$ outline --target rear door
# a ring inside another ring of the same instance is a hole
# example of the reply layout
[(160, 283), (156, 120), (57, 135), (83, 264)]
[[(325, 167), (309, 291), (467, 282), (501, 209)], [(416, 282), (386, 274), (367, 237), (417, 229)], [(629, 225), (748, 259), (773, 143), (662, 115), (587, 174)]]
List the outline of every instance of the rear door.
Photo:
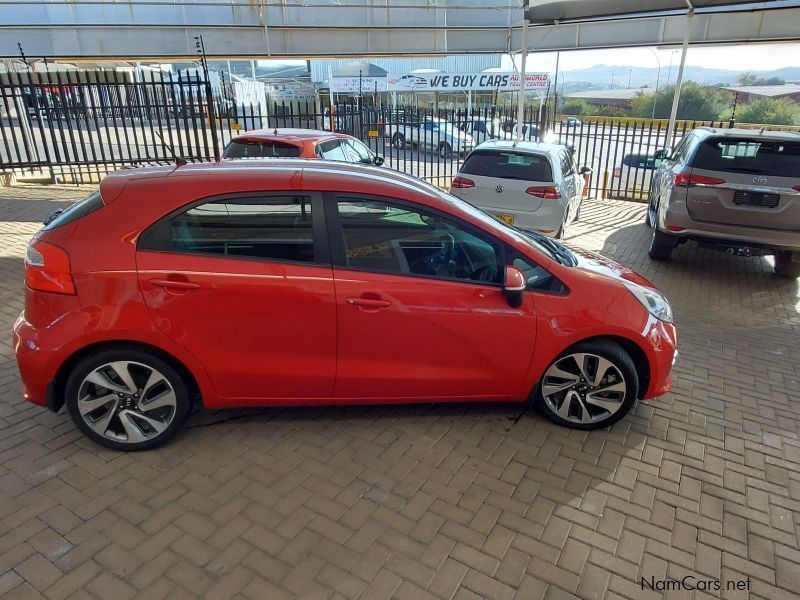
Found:
[(220, 396), (251, 404), (268, 403), (269, 399), (329, 398), (332, 394), (336, 359), (336, 313), (334, 287), (320, 195), (296, 192), (226, 196), (194, 203), (162, 219), (143, 234), (137, 248), (137, 266), (140, 285), (155, 326), (195, 356), (204, 366)]
[(542, 197), (525, 193), (529, 188), (553, 186), (553, 169), (547, 156), (510, 150), (478, 149), (470, 154), (459, 172), (459, 176), (474, 182), (474, 187), (456, 188), (451, 190), (453, 194), (470, 203), (494, 214), (503, 220), (512, 224), (517, 221), (521, 213), (534, 212), (540, 208), (543, 201)]
[(754, 136), (741, 138), (723, 137), (709, 138), (700, 143), (691, 161), (691, 185), (688, 189), (687, 208), (692, 218), (699, 221), (768, 229), (800, 231), (800, 191), (794, 187), (800, 182), (800, 141), (769, 140)]

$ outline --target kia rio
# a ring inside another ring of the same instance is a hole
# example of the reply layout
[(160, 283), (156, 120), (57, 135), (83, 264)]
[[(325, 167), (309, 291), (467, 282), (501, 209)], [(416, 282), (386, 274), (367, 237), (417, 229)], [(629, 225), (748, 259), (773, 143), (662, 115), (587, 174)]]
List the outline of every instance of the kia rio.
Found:
[(667, 393), (677, 339), (668, 302), (647, 280), (602, 257), (579, 254), (541, 235), (522, 233), (464, 202), (408, 175), (363, 166), (298, 159), (239, 161), (122, 171), (105, 178), (97, 192), (63, 212), (32, 238), (25, 261), (26, 307), (14, 325), (13, 342), (27, 399), (57, 412), (64, 404), (77, 426), (91, 439), (110, 448), (129, 451), (155, 447), (177, 433), (194, 405), (212, 408), (459, 401), (531, 401), (556, 423), (584, 430), (606, 427), (623, 417), (638, 400)]

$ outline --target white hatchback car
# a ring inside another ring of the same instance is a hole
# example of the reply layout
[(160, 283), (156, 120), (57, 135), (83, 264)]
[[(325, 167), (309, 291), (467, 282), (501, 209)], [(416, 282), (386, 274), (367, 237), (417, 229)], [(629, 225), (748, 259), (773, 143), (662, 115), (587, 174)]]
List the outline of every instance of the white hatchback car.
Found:
[(505, 222), (526, 230), (536, 231), (551, 237), (563, 238), (567, 224), (578, 218), (584, 183), (583, 175), (592, 172), (588, 167), (577, 168), (573, 153), (563, 145), (521, 141), (516, 143), (504, 140), (492, 140), (479, 145), (467, 158), (451, 184), (450, 193), (496, 216)]

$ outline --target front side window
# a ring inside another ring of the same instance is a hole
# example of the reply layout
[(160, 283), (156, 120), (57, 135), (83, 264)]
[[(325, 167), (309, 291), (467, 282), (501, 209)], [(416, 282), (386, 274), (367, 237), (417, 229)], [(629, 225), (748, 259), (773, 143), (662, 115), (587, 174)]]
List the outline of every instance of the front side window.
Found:
[(459, 173), (480, 176), (541, 182), (553, 182), (552, 170), (548, 157), (543, 155), (518, 153), (511, 151), (492, 151), (476, 150), (470, 154)]
[(563, 294), (567, 293), (567, 289), (563, 282), (546, 269), (509, 246), (505, 249), (508, 263), (520, 269), (525, 277), (527, 290), (548, 293), (559, 294)]
[(500, 252), (495, 242), (479, 232), (433, 213), (401, 205), (378, 200), (343, 199), (337, 202), (344, 245), (344, 267), (405, 275), (414, 275), (497, 285), (501, 284)]
[(321, 143), (318, 147), (320, 156), (326, 160), (343, 161), (347, 161), (347, 157), (341, 143), (341, 140), (337, 139)]
[(312, 263), (315, 259), (310, 197), (302, 196), (283, 196), (279, 197), (216, 200), (195, 206), (171, 218), (167, 228), (161, 250), (270, 260), (303, 262)]

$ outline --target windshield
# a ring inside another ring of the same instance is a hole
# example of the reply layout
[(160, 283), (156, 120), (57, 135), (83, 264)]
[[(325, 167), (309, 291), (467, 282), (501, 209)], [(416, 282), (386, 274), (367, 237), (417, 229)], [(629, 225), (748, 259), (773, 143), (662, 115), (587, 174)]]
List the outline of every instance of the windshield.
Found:
[(502, 221), (493, 215), (449, 193), (441, 192), (441, 197), (453, 205), (477, 219), (490, 228), (496, 230), (501, 230), (505, 233), (524, 243), (538, 252), (564, 265), (573, 266), (577, 264), (577, 260), (572, 252), (561, 244), (541, 234), (521, 230)]

